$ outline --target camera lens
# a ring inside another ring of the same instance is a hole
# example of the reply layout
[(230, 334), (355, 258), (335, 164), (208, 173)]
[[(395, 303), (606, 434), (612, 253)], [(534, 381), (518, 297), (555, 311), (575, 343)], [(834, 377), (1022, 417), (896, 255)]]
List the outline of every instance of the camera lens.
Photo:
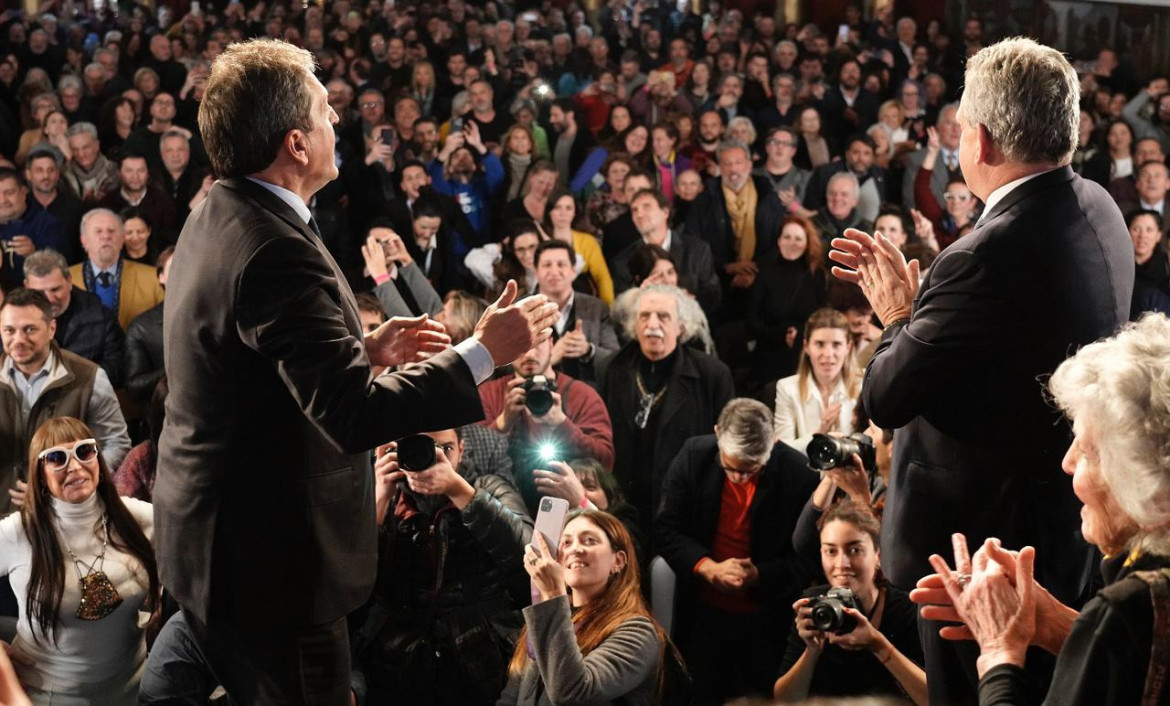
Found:
[(542, 416), (547, 413), (551, 409), (553, 402), (551, 392), (546, 389), (541, 388), (529, 390), (526, 394), (525, 399), (525, 403), (529, 411), (535, 416)]
[(552, 510), (552, 503), (549, 499), (544, 499), (541, 504), (541, 511), (548, 512)]
[(416, 472), (423, 471), (435, 464), (436, 458), (434, 441), (431, 437), (419, 434), (403, 438), (397, 442), (398, 463), (403, 469)]

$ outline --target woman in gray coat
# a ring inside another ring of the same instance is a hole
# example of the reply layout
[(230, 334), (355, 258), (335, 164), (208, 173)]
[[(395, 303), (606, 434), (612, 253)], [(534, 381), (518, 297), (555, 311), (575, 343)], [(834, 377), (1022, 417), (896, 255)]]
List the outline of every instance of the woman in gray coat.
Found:
[(534, 533), (534, 542), (526, 548), (525, 567), (539, 592), (541, 601), (523, 610), (525, 624), (509, 669), (509, 681), (496, 706), (553, 706), (621, 703), (630, 705), (655, 703), (666, 637), (645, 606), (641, 593), (638, 564), (629, 534), (619, 520), (602, 511), (584, 510), (572, 514), (561, 535), (558, 552), (549, 548), (540, 532)]

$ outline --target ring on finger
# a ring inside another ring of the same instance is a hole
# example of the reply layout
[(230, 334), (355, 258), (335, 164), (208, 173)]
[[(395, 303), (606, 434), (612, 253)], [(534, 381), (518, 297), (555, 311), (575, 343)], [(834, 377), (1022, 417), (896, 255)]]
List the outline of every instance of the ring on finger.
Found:
[(972, 578), (971, 574), (965, 573), (956, 573), (956, 579), (960, 591), (964, 590), (970, 582), (971, 582)]

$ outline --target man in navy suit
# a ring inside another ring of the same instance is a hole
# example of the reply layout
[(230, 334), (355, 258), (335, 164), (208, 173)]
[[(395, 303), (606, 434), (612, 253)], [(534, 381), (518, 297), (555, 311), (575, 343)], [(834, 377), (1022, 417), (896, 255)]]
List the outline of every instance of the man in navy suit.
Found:
[[(1025, 39), (1010, 39), (982, 50), (967, 63), (966, 86), (959, 110), (961, 168), (971, 189), (987, 206), (975, 230), (942, 252), (919, 287), (917, 262), (907, 265), (889, 239), (853, 231), (834, 241), (835, 275), (859, 283), (886, 328), (864, 378), (862, 402), (880, 427), (897, 430), (883, 530), (883, 570), (894, 585), (907, 590), (931, 571), (930, 554), (951, 555), (953, 533), (962, 532), (974, 546), (995, 536), (1008, 548), (1037, 547), (1037, 579), (1064, 603), (1076, 606), (1086, 600), (1096, 568), (1094, 551), (1080, 537), (1079, 503), (1060, 467), (1070, 430), (1043, 398), (1039, 378), (1051, 373), (1074, 348), (1111, 334), (1127, 320), (1134, 279), (1132, 247), (1121, 214), (1104, 189), (1075, 175), (1069, 166), (1077, 142), (1079, 86), (1074, 69), (1059, 52)], [(931, 703), (975, 703), (975, 643), (947, 643), (938, 636), (939, 623), (921, 622)]]

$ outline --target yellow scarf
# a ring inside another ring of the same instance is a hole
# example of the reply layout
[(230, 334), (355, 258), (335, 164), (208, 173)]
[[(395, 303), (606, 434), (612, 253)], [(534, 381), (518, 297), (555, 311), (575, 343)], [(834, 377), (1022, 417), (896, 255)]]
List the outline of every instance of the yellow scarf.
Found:
[(728, 214), (731, 219), (734, 234), (736, 242), (737, 262), (745, 262), (754, 260), (756, 245), (756, 236), (754, 218), (758, 203), (758, 194), (750, 176), (745, 186), (738, 194), (733, 191), (724, 183), (722, 188)]

